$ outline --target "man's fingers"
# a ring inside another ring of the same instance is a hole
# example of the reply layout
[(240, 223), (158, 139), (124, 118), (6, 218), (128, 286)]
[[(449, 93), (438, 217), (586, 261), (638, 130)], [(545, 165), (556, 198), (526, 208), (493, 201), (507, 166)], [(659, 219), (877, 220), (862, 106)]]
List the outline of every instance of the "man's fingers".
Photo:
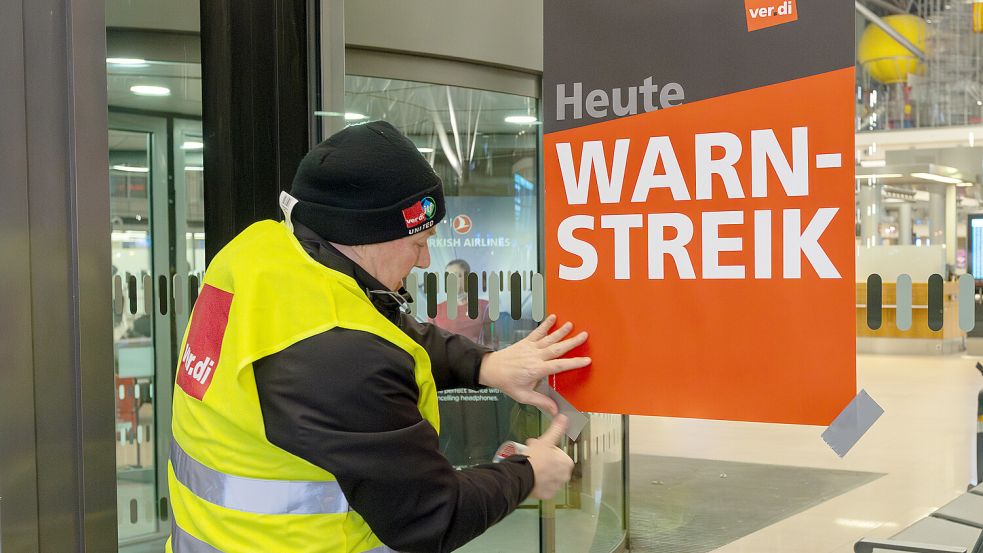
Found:
[(549, 334), (549, 330), (556, 324), (556, 315), (551, 314), (533, 331), (526, 338), (536, 341), (541, 340)]
[(543, 364), (544, 368), (543, 373), (538, 377), (542, 378), (571, 370), (580, 369), (590, 365), (592, 361), (590, 357), (577, 357), (575, 358), (567, 358), (548, 361)]
[(567, 322), (541, 340), (539, 342), (540, 347), (546, 347), (557, 343), (564, 339), (573, 329), (573, 325), (571, 322)]
[(562, 415), (557, 415), (553, 420), (550, 426), (540, 438), (542, 440), (554, 446), (558, 446), (562, 438), (565, 434), (568, 426), (568, 420), (566, 416)]
[(554, 416), (558, 413), (558, 408), (554, 400), (545, 395), (538, 392), (531, 391), (526, 394), (522, 394), (522, 396), (513, 398), (522, 403), (536, 407)]
[(563, 341), (550, 346), (547, 350), (548, 358), (553, 359), (561, 357), (573, 349), (582, 345), (587, 341), (589, 335), (585, 332), (581, 332), (572, 338)]

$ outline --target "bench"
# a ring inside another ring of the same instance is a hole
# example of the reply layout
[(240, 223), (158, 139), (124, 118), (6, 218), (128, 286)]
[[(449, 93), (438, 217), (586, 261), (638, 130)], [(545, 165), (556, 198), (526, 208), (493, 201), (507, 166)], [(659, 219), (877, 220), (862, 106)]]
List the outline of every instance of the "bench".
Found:
[(925, 518), (916, 522), (888, 539), (881, 540), (864, 538), (857, 542), (854, 547), (855, 553), (884, 553), (898, 551), (913, 553), (983, 553), (983, 484), (958, 497)]

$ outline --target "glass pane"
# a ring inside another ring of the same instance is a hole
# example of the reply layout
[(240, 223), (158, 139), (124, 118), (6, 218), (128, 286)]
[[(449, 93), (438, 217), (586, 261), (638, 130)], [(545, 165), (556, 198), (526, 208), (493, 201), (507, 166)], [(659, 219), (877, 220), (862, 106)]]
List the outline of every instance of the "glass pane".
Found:
[[(161, 553), (170, 530), (166, 471), (170, 440), (171, 391), (178, 347), (196, 292), (188, 286), (204, 269), (202, 101), (198, 2), (178, 2), (161, 9), (148, 2), (106, 0), (107, 46), (106, 69), (110, 135), (110, 183), (112, 210), (114, 263), (140, 264), (138, 268), (120, 269), (119, 302), (115, 302), (118, 383), (114, 393), (117, 402), (118, 528), (120, 551), (127, 553)], [(125, 272), (135, 273), (131, 294)], [(129, 433), (118, 433), (124, 425), (131, 429)]]
[[(897, 2), (907, 14), (891, 13), (889, 3), (867, 3), (890, 26), (907, 21), (914, 36), (908, 35), (927, 55), (924, 63), (880, 30), (877, 25), (858, 16), (858, 66), (856, 88), (856, 250), (855, 301), (858, 384), (885, 412), (842, 459), (820, 437), (822, 427), (632, 416), (632, 546), (637, 550), (742, 551), (850, 551), (862, 537), (936, 543), (931, 536), (918, 539), (909, 532), (916, 524), (941, 520), (929, 516), (980, 481), (983, 449), (979, 375), (973, 368), (983, 350), (983, 325), (975, 324), (980, 312), (977, 285), (983, 278), (980, 214), (983, 151), (978, 143), (983, 102), (980, 96), (983, 6), (978, 2)], [(819, 345), (833, 335), (821, 323), (801, 329)], [(885, 49), (877, 52), (863, 43), (874, 34)], [(772, 329), (762, 326), (763, 355)], [(709, 347), (721, 338), (711, 335)]]
[(626, 533), (625, 516), (624, 447), (623, 438), (624, 432), (622, 415), (589, 414), (590, 423), (576, 443), (570, 444), (568, 451), (576, 461), (573, 478), (564, 495), (558, 499), (556, 515), (556, 551), (576, 553), (608, 553), (615, 550), (623, 541)]
[(158, 490), (157, 485), (155, 436), (157, 425), (154, 406), (155, 373), (154, 324), (154, 311), (147, 312), (145, 298), (154, 291), (145, 287), (154, 271), (152, 251), (151, 210), (148, 189), (152, 166), (150, 154), (151, 139), (148, 133), (109, 130), (109, 171), (111, 191), (112, 251), (112, 269), (114, 293), (118, 292), (113, 308), (116, 387), (114, 391), (116, 411), (117, 496), (119, 536), (121, 542), (157, 532), (159, 528), (156, 510)]
[(924, 52), (925, 60), (921, 61), (901, 44), (892, 40), (875, 25), (863, 20), (866, 26), (858, 35), (857, 108), (855, 128), (861, 131), (906, 129), (910, 128), (978, 125), (983, 119), (983, 97), (980, 93), (980, 84), (983, 80), (983, 66), (979, 63), (983, 52), (981, 37), (983, 14), (978, 2), (941, 2), (922, 0), (909, 3), (909, 14), (899, 17), (896, 11), (884, 19), (887, 25), (900, 29), (913, 45)]
[[(522, 339), (534, 329), (532, 279), (539, 267), (538, 107), (535, 98), (449, 86), (348, 75), (346, 79), (346, 116), (349, 121), (385, 119), (409, 135), (443, 180), (448, 213), (430, 242), (431, 266), (425, 270), (414, 270), (416, 317), (498, 350)], [(619, 416), (591, 415), (591, 426), (577, 442), (565, 445), (577, 463), (572, 483), (542, 512), (539, 501), (527, 501), (516, 512), (459, 551), (470, 553), (509, 551), (534, 553), (541, 551), (541, 530), (557, 552), (612, 552), (625, 538), (622, 421)], [(497, 390), (458, 390), (439, 393), (442, 428), (439, 445), (453, 465), (462, 468), (490, 462), (498, 446), (508, 440), (523, 442), (542, 433), (544, 423), (538, 409), (518, 404)], [(427, 287), (427, 273), (435, 273), (435, 289)], [(470, 291), (477, 291), (477, 299), (472, 301)], [(518, 309), (513, 312), (513, 291)]]
[[(203, 275), (205, 267), (204, 217), (204, 170), (203, 161), (204, 145), (201, 120), (178, 120), (174, 122), (175, 142), (175, 196), (177, 235), (183, 235), (183, 253), (177, 261), (177, 273), (181, 275)], [(177, 328), (184, 328), (180, 323)]]
[[(537, 121), (536, 100), (519, 96), (450, 86), (354, 76), (346, 76), (346, 110), (348, 120), (387, 119), (413, 140), (443, 181), (447, 213), (430, 244), (431, 264), (427, 270), (415, 270), (418, 319), (466, 336), (492, 348), (502, 348), (526, 336), (537, 324), (532, 318), (530, 274), (538, 269), (537, 220), (538, 216), (537, 161), (537, 125), (508, 123), (504, 118), (521, 114)], [(506, 440), (522, 441), (540, 435), (540, 416), (538, 410), (514, 402), (499, 391), (459, 389), (439, 393), (442, 428), (439, 445), (452, 464), (461, 468), (490, 462), (497, 448)], [(539, 552), (539, 502), (529, 500), (519, 510), (460, 551), (475, 553), (496, 551)], [(516, 272), (525, 275), (520, 291), (522, 310), (512, 318), (508, 275)], [(491, 313), (489, 282), (492, 271), (505, 276), (500, 282), (498, 309)], [(469, 317), (468, 282), (471, 274), (477, 275), (477, 299)], [(425, 288), (427, 272), (437, 273), (436, 299), (428, 299)], [(447, 286), (456, 279), (456, 293)]]

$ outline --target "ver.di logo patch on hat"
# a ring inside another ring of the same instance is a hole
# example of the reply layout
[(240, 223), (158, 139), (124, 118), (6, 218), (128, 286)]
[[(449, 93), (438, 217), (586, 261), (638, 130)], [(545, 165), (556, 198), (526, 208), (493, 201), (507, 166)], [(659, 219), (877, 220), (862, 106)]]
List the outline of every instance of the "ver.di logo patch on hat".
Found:
[(437, 208), (436, 203), (432, 197), (426, 196), (428, 197), (423, 198), (420, 203), (428, 221), (434, 217)]
[(437, 208), (435, 200), (428, 196), (408, 207), (402, 210), (403, 217), (407, 228), (413, 228), (431, 219), (435, 216)]
[(407, 228), (412, 228), (424, 222), (427, 218), (422, 205), (422, 202), (418, 201), (409, 207), (402, 210), (403, 217)]

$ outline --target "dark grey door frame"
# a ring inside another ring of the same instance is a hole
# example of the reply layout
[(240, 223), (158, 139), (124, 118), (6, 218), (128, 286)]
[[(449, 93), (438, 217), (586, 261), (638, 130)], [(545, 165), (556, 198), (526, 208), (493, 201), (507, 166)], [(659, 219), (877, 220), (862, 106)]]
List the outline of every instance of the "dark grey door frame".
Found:
[(0, 546), (9, 551), (71, 552), (76, 551), (107, 552), (116, 549), (116, 526), (113, 381), (111, 318), (108, 163), (106, 111), (105, 34), (104, 6), (102, 0), (4, 0), (0, 29), (0, 130), (3, 142), (0, 153), (0, 271), (0, 399), (0, 493), (3, 517), (0, 521)]
[(280, 218), (278, 199), (280, 191), (289, 188), (299, 162), (309, 149), (313, 130), (313, 87), (316, 80), (308, 77), (313, 68), (309, 61), (315, 38), (311, 30), (316, 18), (317, 0), (275, 0), (268, 2), (242, 2), (238, 0), (201, 0), (201, 28), (204, 155), (206, 263), (233, 237), (256, 220)]
[(27, 147), (26, 93), (24, 85), (23, 11), (21, 1), (4, 3), (5, 17), (0, 18), (0, 72), (7, 77), (0, 80), (0, 135), (4, 138), (0, 151), (0, 168), (5, 176), (0, 182), (0, 239), (0, 351), (4, 352), (0, 367), (0, 477), (0, 543), (10, 551), (18, 550), (33, 551), (38, 548), (37, 487), (36, 453), (34, 445), (34, 394), (32, 318), (27, 174), (28, 170)]

